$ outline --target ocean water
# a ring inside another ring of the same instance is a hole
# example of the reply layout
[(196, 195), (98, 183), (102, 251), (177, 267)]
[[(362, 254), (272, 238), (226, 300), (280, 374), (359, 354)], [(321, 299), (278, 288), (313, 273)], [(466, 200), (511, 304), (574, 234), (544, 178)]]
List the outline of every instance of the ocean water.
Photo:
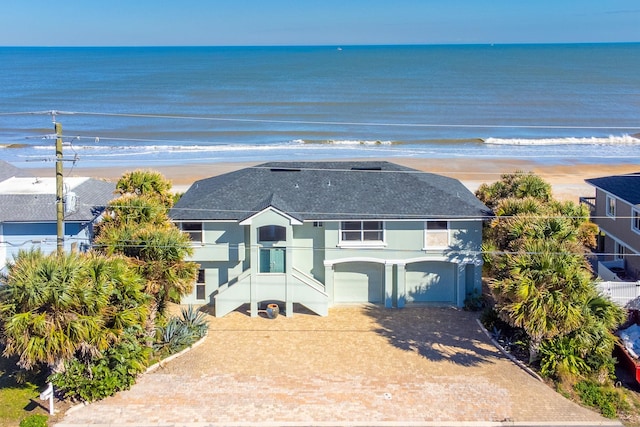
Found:
[(201, 162), (413, 157), (434, 158), (521, 158), (547, 163), (579, 162), (640, 162), (640, 44), (586, 44), (572, 45), (262, 47), (0, 48), (0, 158), (22, 167), (39, 167), (54, 158), (53, 119), (63, 124), (66, 159), (75, 159), (78, 167), (133, 165), (143, 167)]

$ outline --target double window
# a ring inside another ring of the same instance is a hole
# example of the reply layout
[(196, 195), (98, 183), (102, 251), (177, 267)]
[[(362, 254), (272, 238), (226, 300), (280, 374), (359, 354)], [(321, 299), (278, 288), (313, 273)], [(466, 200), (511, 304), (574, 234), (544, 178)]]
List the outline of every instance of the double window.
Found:
[(342, 243), (384, 243), (384, 221), (344, 221), (340, 223), (340, 239)]
[(431, 221), (427, 221), (425, 225), (425, 249), (442, 248), (446, 248), (450, 246), (450, 230), (448, 221), (435, 220)]

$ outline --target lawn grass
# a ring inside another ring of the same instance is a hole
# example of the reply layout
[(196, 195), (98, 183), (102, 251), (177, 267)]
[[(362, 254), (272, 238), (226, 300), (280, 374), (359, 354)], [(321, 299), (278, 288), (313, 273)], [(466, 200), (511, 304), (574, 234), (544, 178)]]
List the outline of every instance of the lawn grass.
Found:
[[(37, 384), (35, 379), (21, 384), (16, 381), (16, 375), (18, 371), (15, 358), (7, 358), (0, 356), (0, 427), (14, 427), (18, 426), (21, 420), (27, 416), (33, 414), (48, 414), (48, 410), (40, 404), (39, 397), (41, 385)], [(0, 345), (0, 355), (3, 349)]]

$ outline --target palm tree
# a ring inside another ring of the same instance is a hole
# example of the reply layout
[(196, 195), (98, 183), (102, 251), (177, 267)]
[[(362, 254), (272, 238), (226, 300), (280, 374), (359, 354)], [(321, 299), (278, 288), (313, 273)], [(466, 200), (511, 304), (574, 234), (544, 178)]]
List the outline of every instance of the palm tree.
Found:
[(509, 198), (516, 198), (520, 199), (524, 198), (531, 197), (541, 202), (546, 203), (552, 199), (552, 192), (551, 185), (536, 175), (530, 172), (516, 171), (515, 173), (503, 174), (500, 180), (490, 185), (482, 183), (476, 192), (476, 196), (486, 205), (493, 209), (501, 200)]
[(573, 252), (575, 246), (550, 239), (544, 240), (525, 240), (519, 252), (505, 255), (503, 267), (504, 276), (491, 282), (491, 287), (495, 296), (500, 316), (511, 325), (524, 329), (530, 339), (529, 353), (531, 362), (537, 360), (540, 346), (544, 340), (567, 334), (579, 328), (584, 322), (583, 310), (585, 299), (592, 287), (590, 273), (585, 267), (585, 261), (582, 256)]
[(146, 297), (141, 288), (141, 279), (127, 267), (123, 259), (105, 259), (90, 255), (73, 253), (61, 255), (53, 254), (45, 255), (39, 250), (20, 252), (12, 263), (8, 264), (8, 272), (3, 278), (4, 285), (0, 297), (0, 322), (1, 336), (5, 346), (4, 356), (19, 355), (18, 365), (26, 369), (31, 369), (39, 364), (46, 364), (52, 372), (59, 372), (64, 369), (64, 362), (71, 359), (79, 352), (93, 356), (98, 355), (121, 338), (123, 328), (136, 325), (141, 328), (147, 312)]
[(159, 172), (150, 170), (138, 170), (125, 173), (119, 180), (116, 185), (116, 190), (120, 195), (130, 194), (138, 196), (147, 196), (158, 199), (166, 208), (170, 208), (173, 204), (173, 196), (171, 192), (172, 183)]
[(190, 292), (197, 276), (197, 264), (184, 260), (193, 253), (188, 236), (177, 229), (168, 217), (168, 208), (172, 205), (167, 199), (172, 199), (169, 190), (171, 186), (159, 173), (148, 171), (137, 171), (123, 176), (118, 183), (118, 189), (123, 195), (109, 203), (103, 223), (98, 226), (96, 231), (95, 248), (105, 254), (121, 254), (126, 256), (129, 261), (146, 280), (144, 290), (155, 298), (155, 305), (150, 312), (150, 318), (154, 319), (156, 310), (163, 313), (168, 301), (179, 302), (180, 297)]

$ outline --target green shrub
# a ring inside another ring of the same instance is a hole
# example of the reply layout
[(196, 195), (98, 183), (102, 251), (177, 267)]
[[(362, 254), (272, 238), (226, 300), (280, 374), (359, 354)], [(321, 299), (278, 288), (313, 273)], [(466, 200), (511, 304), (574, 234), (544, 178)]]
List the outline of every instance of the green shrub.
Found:
[(176, 353), (192, 344), (198, 339), (196, 333), (185, 325), (179, 318), (171, 317), (165, 326), (157, 328), (157, 340), (153, 347), (155, 351), (168, 354)]
[(593, 381), (586, 380), (575, 383), (574, 388), (581, 400), (584, 404), (593, 407), (598, 408), (602, 415), (608, 418), (615, 418), (619, 410), (626, 410), (629, 406), (622, 394), (612, 387), (600, 385)]
[(135, 382), (136, 376), (146, 369), (151, 351), (149, 347), (142, 345), (134, 335), (127, 334), (118, 344), (105, 351), (102, 357), (83, 361), (76, 358), (66, 364), (65, 372), (52, 375), (49, 380), (67, 397), (88, 402), (96, 401), (114, 394), (119, 391), (129, 389)]
[(168, 354), (176, 353), (192, 344), (205, 335), (208, 329), (208, 323), (203, 313), (198, 311), (191, 305), (186, 308), (182, 308), (180, 318), (176, 317), (171, 317), (165, 325), (157, 328), (156, 341), (153, 348), (158, 352)]
[(584, 358), (578, 353), (579, 349), (572, 340), (566, 337), (559, 337), (554, 339), (542, 342), (540, 349), (540, 375), (547, 377), (558, 378), (563, 375), (570, 374), (574, 376), (586, 375), (592, 370), (586, 362)]
[(45, 415), (37, 414), (33, 414), (35, 415), (30, 415), (26, 417), (22, 420), (19, 425), (21, 427), (48, 427), (47, 421), (48, 417)]
[(198, 338), (203, 337), (206, 333), (208, 329), (208, 323), (205, 314), (195, 309), (193, 305), (189, 305), (187, 308), (181, 308), (182, 323), (188, 328), (197, 334)]
[(484, 297), (481, 293), (475, 290), (467, 295), (464, 301), (464, 310), (469, 311), (478, 311), (482, 309), (485, 305)]

